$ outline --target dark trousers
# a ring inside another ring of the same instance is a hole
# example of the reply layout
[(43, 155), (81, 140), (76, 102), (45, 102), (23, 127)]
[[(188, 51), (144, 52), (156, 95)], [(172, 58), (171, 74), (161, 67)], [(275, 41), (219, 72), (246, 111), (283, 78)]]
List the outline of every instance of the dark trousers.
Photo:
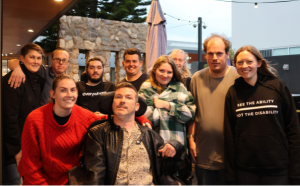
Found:
[(192, 173), (192, 165), (191, 161), (188, 156), (185, 159), (185, 167), (182, 169), (178, 171), (178, 178), (183, 181), (184, 181), (186, 185), (191, 185), (192, 179), (191, 180), (189, 179)]
[(1, 184), (6, 185), (20, 185), (20, 176), (18, 172), (16, 164), (7, 164), (9, 165), (4, 164), (3, 167), (3, 183)]
[(195, 165), (196, 178), (197, 176), (198, 185), (225, 185), (227, 184), (225, 178), (225, 173), (224, 169), (220, 170), (213, 170), (203, 169), (196, 166)]
[(289, 183), (289, 179), (288, 175), (268, 175), (252, 171), (244, 170), (238, 170), (237, 173), (237, 183), (240, 185), (288, 185)]

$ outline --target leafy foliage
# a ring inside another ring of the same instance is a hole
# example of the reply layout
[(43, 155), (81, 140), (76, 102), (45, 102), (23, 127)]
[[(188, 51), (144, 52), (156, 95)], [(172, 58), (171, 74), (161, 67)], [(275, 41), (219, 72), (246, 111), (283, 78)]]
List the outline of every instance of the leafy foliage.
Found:
[[(151, 0), (81, 0), (67, 13), (64, 15), (78, 16), (85, 17), (106, 19), (111, 20), (115, 20), (127, 22), (138, 23), (144, 22), (146, 19), (147, 10), (145, 6), (151, 5)], [(57, 37), (57, 26), (58, 22), (57, 22), (40, 35), (45, 37), (39, 42), (34, 42), (41, 46), (47, 52), (51, 52), (56, 49)]]
[(146, 8), (137, 8), (140, 6), (146, 6), (151, 4), (151, 0), (146, 1), (140, 0), (101, 0), (103, 1), (99, 1), (99, 6), (100, 10), (97, 14), (97, 18), (100, 18), (112, 20), (117, 20), (121, 21), (137, 23), (143, 22), (147, 19), (146, 18), (147, 10)]

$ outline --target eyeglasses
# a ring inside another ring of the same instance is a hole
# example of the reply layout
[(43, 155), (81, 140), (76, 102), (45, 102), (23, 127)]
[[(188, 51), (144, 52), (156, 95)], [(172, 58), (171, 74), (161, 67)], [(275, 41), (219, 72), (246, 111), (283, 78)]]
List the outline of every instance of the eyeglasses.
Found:
[(63, 62), (62, 63), (62, 64), (66, 64), (70, 61), (69, 60), (65, 58), (66, 59), (54, 58), (52, 59), (57, 63)]

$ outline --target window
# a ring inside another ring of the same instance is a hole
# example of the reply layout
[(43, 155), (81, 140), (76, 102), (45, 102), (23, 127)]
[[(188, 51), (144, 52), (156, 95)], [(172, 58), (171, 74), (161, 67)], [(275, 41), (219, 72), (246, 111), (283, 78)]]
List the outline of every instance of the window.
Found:
[(263, 57), (267, 57), (272, 56), (272, 49), (268, 49), (270, 50), (260, 50), (260, 54), (261, 53)]
[(7, 63), (8, 65), (8, 60), (2, 60), (2, 76), (6, 75), (10, 70), (9, 71), (8, 66)]
[(272, 56), (276, 56), (289, 55), (288, 51), (289, 53), (288, 48), (280, 48), (278, 49), (273, 49), (272, 54)]
[(300, 54), (300, 46), (298, 47), (290, 47), (289, 50), (289, 54), (291, 55), (295, 55)]

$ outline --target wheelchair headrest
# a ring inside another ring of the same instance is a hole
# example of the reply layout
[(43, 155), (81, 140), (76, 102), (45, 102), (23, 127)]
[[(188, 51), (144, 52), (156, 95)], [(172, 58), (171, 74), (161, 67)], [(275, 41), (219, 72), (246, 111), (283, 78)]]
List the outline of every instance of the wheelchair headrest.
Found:
[[(112, 107), (115, 91), (111, 91), (113, 92), (108, 92), (100, 96), (99, 101), (98, 99), (98, 104), (99, 110), (102, 114), (113, 115), (113, 112)], [(141, 116), (145, 113), (147, 109), (147, 105), (145, 99), (139, 96), (138, 101), (138, 102), (140, 105), (140, 106), (139, 110), (135, 112), (135, 116), (137, 117)]]

